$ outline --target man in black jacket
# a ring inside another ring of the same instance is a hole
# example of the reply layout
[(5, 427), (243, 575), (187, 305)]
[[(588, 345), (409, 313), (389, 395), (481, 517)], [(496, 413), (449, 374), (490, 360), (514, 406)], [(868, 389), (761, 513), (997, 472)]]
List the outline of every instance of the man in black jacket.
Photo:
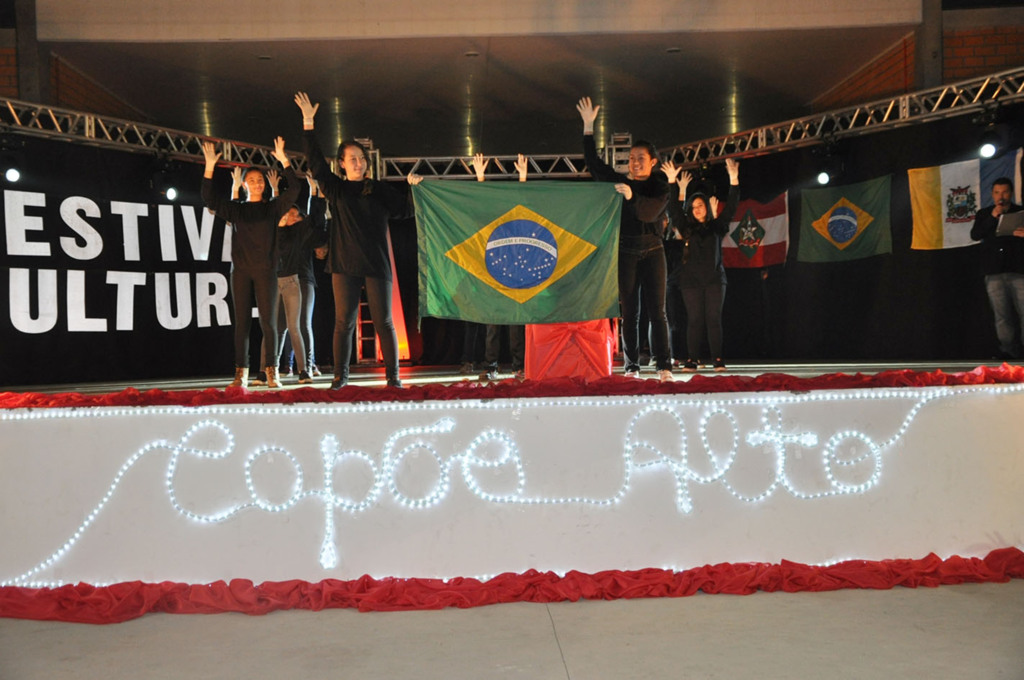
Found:
[(1001, 177), (994, 181), (992, 189), (993, 205), (981, 209), (977, 214), (970, 234), (972, 239), (982, 242), (985, 284), (994, 315), (996, 332), (1002, 359), (1019, 359), (1023, 357), (1022, 340), (1024, 336), (1024, 227), (1018, 227), (1009, 234), (996, 235), (1002, 215), (1018, 212), (1024, 208), (1013, 203), (1013, 183), (1009, 178)]

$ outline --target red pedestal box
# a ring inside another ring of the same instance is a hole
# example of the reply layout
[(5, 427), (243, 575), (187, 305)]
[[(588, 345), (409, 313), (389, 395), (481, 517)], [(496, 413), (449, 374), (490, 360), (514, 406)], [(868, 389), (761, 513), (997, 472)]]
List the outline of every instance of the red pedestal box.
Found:
[(578, 377), (588, 381), (610, 376), (612, 372), (612, 360), (615, 344), (615, 335), (612, 321), (604, 319), (590, 321), (558, 324), (526, 325), (525, 375), (527, 379), (538, 379), (561, 377)]

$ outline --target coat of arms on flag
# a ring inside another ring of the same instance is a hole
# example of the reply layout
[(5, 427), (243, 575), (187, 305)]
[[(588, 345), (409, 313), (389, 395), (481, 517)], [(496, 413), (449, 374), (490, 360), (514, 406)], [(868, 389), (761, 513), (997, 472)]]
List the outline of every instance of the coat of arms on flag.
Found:
[(618, 316), (618, 231), (621, 197), (610, 184), (542, 181), (525, 183), (495, 182), (482, 184), (445, 181), (425, 181), (414, 187), (419, 249), (420, 315), (495, 324), (562, 323)]
[(907, 169), (913, 219), (913, 235), (911, 248), (917, 250), (935, 250), (969, 246), (977, 243), (970, 238), (970, 230), (977, 212), (985, 201), (994, 180), (1000, 177), (1009, 177), (1014, 183), (1016, 197), (1014, 202), (1019, 202), (1021, 148), (998, 157), (989, 159), (973, 159), (931, 167)]
[(788, 232), (789, 228), (788, 209), (788, 192), (784, 192), (768, 203), (761, 203), (751, 200), (742, 201), (738, 205), (736, 213), (738, 218), (731, 222), (729, 232), (722, 238), (722, 256), (723, 266), (730, 268), (755, 268), (775, 265), (784, 263), (788, 252)]

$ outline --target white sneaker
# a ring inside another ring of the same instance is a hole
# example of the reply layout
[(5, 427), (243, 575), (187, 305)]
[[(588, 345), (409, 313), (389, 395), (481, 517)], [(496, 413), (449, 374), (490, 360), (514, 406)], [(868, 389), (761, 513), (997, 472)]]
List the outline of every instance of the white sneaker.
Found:
[(658, 370), (658, 378), (660, 382), (674, 382), (674, 378), (673, 374), (671, 370)]

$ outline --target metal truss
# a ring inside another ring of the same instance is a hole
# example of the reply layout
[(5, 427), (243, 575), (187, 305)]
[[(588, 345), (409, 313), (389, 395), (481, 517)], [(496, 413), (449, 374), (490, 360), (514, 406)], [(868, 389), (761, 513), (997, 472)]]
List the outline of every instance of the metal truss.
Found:
[[(473, 159), (466, 157), (403, 157), (399, 158), (382, 158), (382, 179), (402, 179), (411, 172), (427, 177), (462, 180), (476, 180), (476, 175), (471, 163)], [(527, 156), (529, 178), (575, 178), (588, 176), (582, 154), (576, 155), (549, 155)], [(509, 155), (507, 156), (487, 156), (488, 163), (485, 172), (485, 179), (518, 179), (518, 171), (513, 167), (519, 156)]]
[[(202, 141), (217, 141), (222, 155), (219, 163), (230, 165), (250, 165), (274, 167), (277, 162), (272, 155), (273, 148), (226, 140), (218, 140), (207, 136), (98, 115), (8, 99), (0, 101), (0, 131), (67, 141), (127, 151), (153, 154), (163, 158), (193, 162), (203, 160)], [(300, 156), (295, 163), (297, 169), (304, 170), (305, 160)]]
[(1019, 68), (979, 78), (822, 113), (733, 134), (680, 145), (671, 149), (669, 159), (686, 168), (730, 157), (750, 157), (830, 142), (837, 139), (885, 131), (893, 128), (970, 114), (992, 109), (1002, 104), (1024, 100), (1024, 69)]
[[(993, 110), (1000, 105), (1024, 100), (1024, 67), (979, 78), (795, 119), (738, 133), (674, 146), (668, 151), (670, 160), (686, 168), (730, 157), (753, 157), (940, 119)], [(202, 143), (211, 137), (131, 121), (14, 100), (0, 99), (0, 134), (15, 133), (150, 154), (176, 160), (203, 162)], [(383, 157), (378, 149), (371, 149), (371, 164), (378, 178), (397, 181), (412, 172), (428, 177), (469, 180), (475, 179), (470, 157)], [(530, 178), (577, 178), (588, 176), (582, 154), (528, 156)], [(223, 164), (273, 167), (276, 162), (269, 147), (226, 140), (219, 141)], [(518, 178), (514, 166), (516, 156), (490, 156), (485, 178)], [(618, 166), (618, 153), (628, 135), (619, 132), (605, 150), (605, 161)], [(305, 170), (305, 158), (294, 155), (294, 165), (299, 172)]]

